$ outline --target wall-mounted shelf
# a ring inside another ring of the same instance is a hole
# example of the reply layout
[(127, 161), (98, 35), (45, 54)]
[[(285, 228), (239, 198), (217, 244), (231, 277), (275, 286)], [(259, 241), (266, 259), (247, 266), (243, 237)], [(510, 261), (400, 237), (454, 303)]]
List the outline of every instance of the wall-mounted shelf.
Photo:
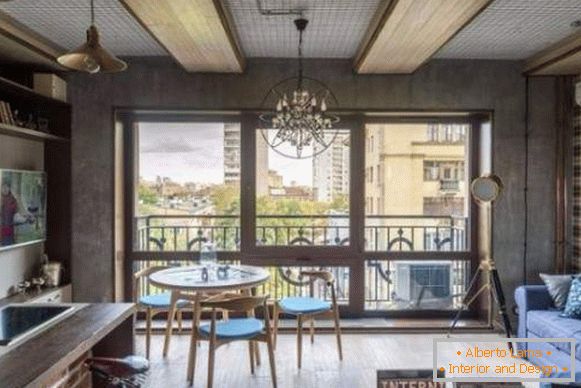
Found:
[(40, 131), (31, 129), (14, 126), (6, 124), (0, 124), (0, 134), (33, 140), (40, 141), (50, 141), (67, 142), (70, 141), (66, 138), (54, 135)]
[[(23, 117), (33, 117), (46, 119), (49, 124), (52, 133), (44, 132), (7, 124), (0, 124), (0, 135), (36, 141), (43, 146), (44, 162), (44, 170), (47, 175), (47, 216), (47, 238), (44, 244), (44, 250), (51, 260), (59, 261), (66, 270), (63, 281), (70, 282), (72, 226), (71, 191), (71, 117), (71, 107), (68, 103), (42, 95), (31, 89), (5, 78), (0, 77), (0, 100), (9, 103), (13, 110), (18, 110)], [(29, 75), (23, 73), (25, 77)]]

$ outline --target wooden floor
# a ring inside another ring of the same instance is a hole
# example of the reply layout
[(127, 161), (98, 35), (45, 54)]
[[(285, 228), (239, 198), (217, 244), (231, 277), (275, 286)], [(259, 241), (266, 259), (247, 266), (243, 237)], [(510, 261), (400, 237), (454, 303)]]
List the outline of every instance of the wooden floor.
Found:
[[(376, 374), (378, 369), (400, 369), (421, 368), (431, 369), (432, 357), (432, 338), (444, 338), (446, 334), (347, 334), (343, 335), (344, 359), (341, 363), (337, 356), (335, 336), (327, 334), (316, 335), (314, 345), (310, 344), (307, 335), (303, 345), (303, 368), (299, 371), (296, 366), (296, 336), (289, 334), (279, 335), (279, 342), (276, 354), (278, 381), (279, 387), (330, 388), (377, 387)], [(261, 344), (262, 365), (258, 367), (255, 375), (250, 375), (247, 342), (239, 342), (220, 347), (216, 354), (215, 387), (221, 388), (256, 387), (271, 387), (271, 383), (266, 348)], [(154, 335), (152, 341), (151, 369), (148, 387), (162, 388), (169, 387), (187, 387), (186, 370), (189, 335), (173, 335), (169, 358), (165, 359), (161, 356), (163, 341), (163, 335)], [(203, 342), (199, 349), (194, 387), (206, 387), (207, 367), (207, 343)], [(138, 354), (144, 354), (144, 336), (138, 333), (136, 342)], [(469, 337), (479, 336), (484, 338), (499, 337), (495, 334), (473, 334)], [(459, 334), (454, 337), (466, 336), (466, 334)]]

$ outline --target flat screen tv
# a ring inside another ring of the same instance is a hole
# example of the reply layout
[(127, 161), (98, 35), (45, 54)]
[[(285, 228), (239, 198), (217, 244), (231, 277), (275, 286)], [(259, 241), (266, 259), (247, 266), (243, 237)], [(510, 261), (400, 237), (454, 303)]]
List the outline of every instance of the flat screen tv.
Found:
[(46, 239), (46, 176), (44, 172), (0, 169), (0, 250), (41, 242)]

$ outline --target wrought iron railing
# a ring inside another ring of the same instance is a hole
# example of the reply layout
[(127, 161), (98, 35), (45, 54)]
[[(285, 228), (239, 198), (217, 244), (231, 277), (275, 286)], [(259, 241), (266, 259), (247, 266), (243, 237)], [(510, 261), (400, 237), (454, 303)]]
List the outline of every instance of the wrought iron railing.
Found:
[[(378, 260), (367, 260), (365, 266), (365, 306), (366, 310), (454, 309), (459, 307), (470, 273), (470, 263), (465, 260), (412, 261)], [(139, 217), (135, 220), (137, 250), (151, 252), (152, 260), (136, 262), (137, 270), (147, 265), (163, 265), (172, 266), (191, 265), (193, 261), (162, 261), (155, 258), (155, 251), (200, 251), (205, 244), (211, 244), (219, 251), (238, 251), (241, 233), (238, 216), (156, 216)], [(367, 216), (365, 231), (366, 251), (399, 251), (448, 252), (467, 251), (466, 219), (446, 216)], [(257, 245), (312, 245), (343, 246), (349, 244), (348, 216), (342, 215), (319, 216), (257, 216)], [(258, 290), (274, 299), (289, 296), (304, 296), (310, 293), (309, 287), (298, 275), (301, 270), (314, 267), (274, 267), (267, 267), (271, 275), (270, 280)], [(326, 268), (335, 273), (337, 292), (340, 303), (349, 303), (349, 268), (344, 266)], [(326, 288), (320, 284), (313, 291), (316, 297), (329, 299)], [(144, 282), (140, 290), (141, 294), (162, 292)]]
[[(207, 244), (211, 244), (217, 251), (236, 251), (240, 249), (241, 231), (238, 216), (188, 215), (152, 215), (135, 218), (136, 246), (137, 251), (199, 251)], [(467, 249), (466, 234), (466, 219), (462, 217), (444, 216), (366, 216), (365, 243), (367, 251), (463, 251)], [(261, 215), (256, 218), (257, 222), (256, 233), (257, 245), (270, 246), (318, 245), (329, 246), (343, 246), (349, 244), (349, 219), (347, 215), (317, 215), (309, 216)]]
[[(367, 260), (365, 266), (365, 309), (369, 311), (394, 310), (449, 310), (459, 308), (470, 274), (469, 262), (459, 260), (414, 262), (404, 261)], [(299, 267), (283, 267), (267, 266), (270, 276), (268, 282), (258, 288), (258, 292), (275, 300), (289, 296), (309, 296), (311, 291), (306, 280), (300, 277), (300, 271), (310, 269), (326, 269), (334, 274), (338, 302), (342, 304), (348, 304), (350, 295), (350, 269), (344, 266), (324, 267), (303, 266)], [(150, 266), (183, 266), (192, 265), (192, 261), (176, 261), (148, 260), (135, 262), (135, 271)], [(329, 289), (320, 282), (315, 284), (312, 296), (330, 301)], [(141, 282), (138, 296), (164, 292), (147, 282)], [(235, 261), (220, 261), (225, 264), (239, 264)]]

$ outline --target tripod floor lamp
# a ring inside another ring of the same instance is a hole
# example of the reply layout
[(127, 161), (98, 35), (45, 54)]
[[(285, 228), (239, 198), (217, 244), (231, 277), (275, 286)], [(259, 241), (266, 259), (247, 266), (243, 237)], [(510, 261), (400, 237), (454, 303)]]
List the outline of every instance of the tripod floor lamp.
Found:
[[(481, 261), (478, 268), (467, 289), (460, 308), (452, 321), (448, 331), (448, 336), (452, 333), (458, 322), (463, 311), (467, 309), (478, 297), (486, 291), (490, 293), (489, 306), (489, 317), (491, 317), (493, 299), (496, 304), (507, 338), (510, 338), (512, 330), (510, 321), (507, 314), (506, 301), (494, 259), (491, 254), (492, 250), (492, 239), (491, 235), (492, 219), (492, 206), (501, 194), (503, 190), (503, 184), (501, 180), (497, 175), (489, 174), (477, 178), (473, 180), (470, 186), (471, 194), (479, 205), (485, 207), (488, 235), (488, 251), (485, 259)], [(508, 341), (508, 346), (511, 351), (513, 350), (512, 343)]]

